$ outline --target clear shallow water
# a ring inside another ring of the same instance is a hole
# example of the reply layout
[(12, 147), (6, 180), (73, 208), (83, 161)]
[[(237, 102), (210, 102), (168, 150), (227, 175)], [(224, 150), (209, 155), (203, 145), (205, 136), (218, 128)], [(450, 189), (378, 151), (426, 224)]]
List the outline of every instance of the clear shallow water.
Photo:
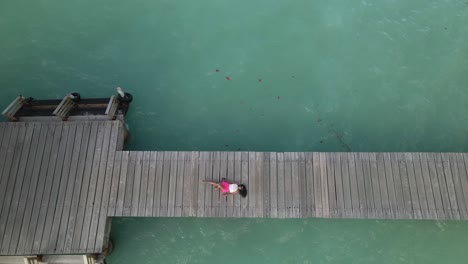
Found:
[[(127, 149), (153, 150), (362, 151), (468, 151), (468, 91), (468, 5), (463, 1), (416, 0), (410, 1), (290, 1), (283, 0), (191, 1), (140, 0), (136, 1), (33, 1), (0, 1), (0, 108), (4, 108), (17, 94), (39, 98), (61, 98), (67, 92), (78, 91), (85, 97), (108, 97), (118, 85), (132, 93), (135, 99), (128, 117), (132, 138)], [(141, 263), (219, 262), (223, 252), (246, 252), (245, 263), (322, 263), (372, 263), (459, 263), (467, 257), (460, 245), (466, 245), (467, 222), (445, 222), (298, 220), (119, 219), (115, 221), (112, 235), (117, 247), (108, 263), (118, 263), (135, 258)], [(226, 232), (244, 234), (226, 240)]]
[(468, 222), (402, 221), (387, 221), (312, 219), (265, 220), (259, 219), (148, 219), (122, 218), (114, 221), (112, 234), (115, 241), (116, 250), (108, 259), (108, 263), (272, 263), (426, 263), (464, 263), (468, 257), (466, 231), (468, 227)]

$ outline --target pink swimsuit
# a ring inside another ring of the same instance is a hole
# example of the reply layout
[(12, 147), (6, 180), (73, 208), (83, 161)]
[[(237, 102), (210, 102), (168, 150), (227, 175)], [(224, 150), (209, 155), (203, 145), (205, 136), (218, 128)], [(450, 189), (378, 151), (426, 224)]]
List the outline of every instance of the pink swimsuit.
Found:
[(238, 187), (238, 185), (233, 183), (229, 183), (229, 182), (223, 180), (221, 183), (222, 190), (222, 193), (233, 193), (237, 191)]
[(229, 189), (230, 184), (228, 182), (224, 181), (222, 181), (221, 183), (222, 189), (223, 187), (222, 191), (223, 193), (227, 193), (231, 192), (229, 191), (230, 187)]

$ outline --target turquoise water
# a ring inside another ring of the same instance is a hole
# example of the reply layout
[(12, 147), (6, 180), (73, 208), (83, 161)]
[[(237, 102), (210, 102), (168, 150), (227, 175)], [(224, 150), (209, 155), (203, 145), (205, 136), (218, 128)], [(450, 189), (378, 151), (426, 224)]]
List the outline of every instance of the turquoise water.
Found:
[(467, 222), (401, 221), (379, 221), (316, 219), (278, 219), (274, 220), (252, 219), (150, 219), (122, 218), (113, 222), (113, 234), (116, 250), (108, 259), (108, 263), (263, 263), (381, 263), (385, 264), (404, 263), (465, 263), (468, 258), (466, 247), (468, 240), (466, 233), (468, 226)]
[[(62, 98), (65, 93), (78, 90), (84, 97), (109, 97), (119, 85), (135, 97), (128, 118), (132, 136), (127, 148), (133, 150), (246, 150), (271, 151), (468, 151), (468, 92), (468, 5), (463, 1), (441, 0), (331, 1), (242, 0), (236, 1), (168, 1), (164, 0), (98, 1), (0, 0), (0, 108), (4, 108), (17, 94), (39, 98)], [(460, 247), (466, 243), (467, 222), (353, 221), (318, 220), (120, 219), (114, 221), (113, 236), (117, 248), (108, 263), (121, 263), (135, 257), (139, 263), (215, 263), (226, 259), (223, 254), (242, 254), (239, 258), (247, 263), (396, 263), (460, 263), (468, 257)]]

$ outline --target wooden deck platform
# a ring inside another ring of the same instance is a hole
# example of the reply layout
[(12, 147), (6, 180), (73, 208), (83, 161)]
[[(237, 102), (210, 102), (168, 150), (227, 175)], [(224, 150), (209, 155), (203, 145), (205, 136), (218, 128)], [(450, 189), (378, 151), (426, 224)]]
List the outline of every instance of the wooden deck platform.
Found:
[[(188, 152), (122, 151), (124, 134), (124, 121), (110, 121), (27, 122), (0, 123), (0, 255), (63, 254), (101, 253), (108, 238), (111, 217), (130, 216), (153, 217), (256, 217), (289, 218), (310, 217), (406, 219), (468, 219), (468, 192), (467, 153), (394, 153), (240, 152)], [(218, 181), (225, 178), (246, 184), (249, 192), (247, 198), (236, 196), (224, 197), (211, 187), (202, 183), (203, 179)]]

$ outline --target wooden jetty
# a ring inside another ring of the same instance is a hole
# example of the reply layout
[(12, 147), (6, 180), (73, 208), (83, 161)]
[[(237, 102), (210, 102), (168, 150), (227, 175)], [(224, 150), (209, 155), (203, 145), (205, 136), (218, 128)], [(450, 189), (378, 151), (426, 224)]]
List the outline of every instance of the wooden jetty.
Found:
[[(468, 220), (468, 176), (467, 169), (468, 153), (387, 153), (253, 152), (123, 151), (126, 128), (123, 116), (111, 118), (107, 115), (91, 117), (57, 118), (19, 118), (14, 122), (0, 122), (0, 255), (79, 254), (100, 254), (106, 251), (112, 217), (226, 217), (285, 218), (317, 217), (330, 218), (418, 219), (449, 220)], [(220, 181), (223, 177), (244, 184), (248, 187), (248, 197), (224, 196), (200, 180)]]

